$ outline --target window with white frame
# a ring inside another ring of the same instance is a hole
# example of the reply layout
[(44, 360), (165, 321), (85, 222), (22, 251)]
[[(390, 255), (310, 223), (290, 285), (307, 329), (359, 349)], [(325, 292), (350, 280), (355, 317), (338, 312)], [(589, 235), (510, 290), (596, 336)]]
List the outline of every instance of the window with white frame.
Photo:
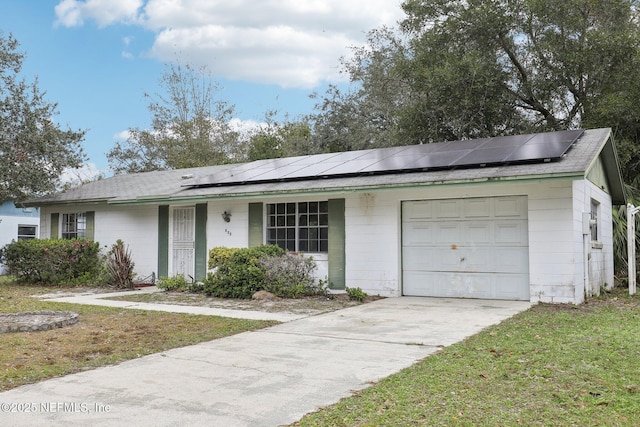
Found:
[(62, 233), (61, 237), (64, 239), (69, 239), (82, 238), (86, 237), (86, 213), (69, 213), (62, 215)]
[(303, 252), (324, 253), (328, 252), (328, 202), (323, 200), (318, 202), (278, 203), (267, 205), (267, 244), (273, 244), (290, 251)]
[(35, 225), (18, 225), (18, 235), (17, 233), (18, 240), (27, 240), (34, 239), (36, 238), (37, 230), (37, 226)]
[(596, 243), (599, 239), (598, 229), (599, 219), (599, 213), (600, 205), (597, 201), (592, 199), (590, 207), (591, 225), (590, 229), (591, 231), (591, 240)]

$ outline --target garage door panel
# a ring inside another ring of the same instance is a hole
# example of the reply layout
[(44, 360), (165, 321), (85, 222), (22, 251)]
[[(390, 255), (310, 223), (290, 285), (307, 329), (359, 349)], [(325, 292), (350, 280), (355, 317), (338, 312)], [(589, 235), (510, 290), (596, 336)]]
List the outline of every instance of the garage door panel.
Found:
[(484, 245), (491, 244), (493, 240), (493, 231), (492, 222), (488, 221), (478, 222), (480, 221), (474, 221), (472, 222), (463, 222), (464, 234), (463, 232), (461, 244), (472, 243), (479, 245)]
[(459, 218), (462, 213), (462, 201), (457, 199), (450, 199), (448, 200), (442, 200), (434, 201), (435, 215), (435, 219)]
[[(529, 300), (528, 249), (528, 229), (526, 196), (506, 197), (403, 202), (403, 243), (402, 247), (403, 265), (403, 295)], [(420, 212), (421, 219), (414, 219), (416, 212)]]
[(512, 244), (514, 245), (527, 246), (528, 234), (527, 225), (527, 221), (515, 221), (497, 220), (495, 223), (495, 243), (499, 245)]
[(433, 247), (415, 247), (408, 251), (407, 251), (403, 261), (403, 268), (407, 270), (412, 270), (416, 271), (425, 270), (436, 270), (437, 266), (442, 262), (441, 258), (440, 251)]
[(436, 230), (434, 243), (448, 245), (459, 243), (463, 240), (463, 228), (461, 223), (457, 222), (445, 221), (447, 222), (439, 222), (435, 223)]
[(499, 248), (492, 248), (492, 252), (495, 265), (494, 272), (500, 273), (523, 274), (523, 266), (525, 266), (525, 271), (528, 271), (528, 248)]
[(410, 246), (432, 245), (435, 241), (434, 236), (434, 229), (436, 228), (436, 224), (432, 222), (427, 222), (422, 221), (418, 222), (404, 223), (407, 225), (403, 227), (403, 245)]
[(403, 220), (410, 220), (429, 219), (433, 219), (433, 203), (430, 201), (421, 201), (419, 202), (414, 202), (407, 206), (407, 208), (403, 210)]
[(492, 205), (490, 199), (468, 199), (464, 201), (464, 212), (466, 218), (487, 218), (491, 217)]
[(528, 275), (524, 277), (522, 275), (504, 274), (497, 274), (494, 278), (493, 292), (494, 296), (491, 298), (500, 299), (525, 300), (530, 300), (529, 284)]
[(404, 293), (410, 295), (416, 295), (424, 292), (441, 297), (464, 298), (472, 298), (493, 299), (500, 298), (501, 293), (506, 293), (510, 299), (528, 299), (528, 295), (522, 297), (519, 292), (513, 290), (513, 281), (497, 280), (499, 279), (496, 275), (478, 273), (464, 274), (449, 272), (408, 272), (407, 280), (409, 284)]

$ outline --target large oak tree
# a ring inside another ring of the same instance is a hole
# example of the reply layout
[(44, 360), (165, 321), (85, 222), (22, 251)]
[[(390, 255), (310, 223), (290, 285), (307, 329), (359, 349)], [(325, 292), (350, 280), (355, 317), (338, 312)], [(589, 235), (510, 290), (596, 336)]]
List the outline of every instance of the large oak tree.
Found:
[(18, 51), (19, 43), (12, 35), (5, 37), (0, 33), (0, 202), (12, 199), (22, 200), (55, 191), (58, 179), (65, 169), (79, 167), (84, 158), (80, 144), (84, 137), (85, 132), (80, 130), (62, 129), (54, 120), (57, 110), (57, 104), (48, 102), (45, 98), (45, 93), (39, 89), (37, 79), (29, 84), (20, 74), (25, 55)]

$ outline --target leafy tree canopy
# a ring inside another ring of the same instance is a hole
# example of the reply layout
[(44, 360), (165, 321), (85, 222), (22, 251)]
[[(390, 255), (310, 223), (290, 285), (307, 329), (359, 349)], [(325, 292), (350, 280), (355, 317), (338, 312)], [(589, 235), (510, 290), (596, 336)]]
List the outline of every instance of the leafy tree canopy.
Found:
[(268, 111), (265, 116), (265, 122), (250, 132), (248, 141), (246, 158), (249, 161), (304, 155), (316, 153), (318, 149), (314, 143), (311, 125), (306, 117), (296, 120), (290, 120), (287, 116), (281, 123), (276, 120), (277, 111)]
[[(354, 149), (390, 145), (433, 142), (582, 127), (612, 127), (625, 164), (640, 166), (639, 128), (640, 107), (636, 101), (640, 92), (640, 33), (638, 23), (638, 0), (568, 0), (555, 2), (546, 0), (405, 0), (402, 6), (406, 14), (398, 31), (378, 29), (371, 32), (368, 46), (354, 50), (353, 59), (344, 61), (343, 66), (354, 84), (349, 92), (343, 94), (332, 87), (319, 102), (314, 120), (316, 138), (328, 149)], [(630, 168), (625, 168), (627, 181), (633, 178)]]
[(214, 98), (220, 88), (205, 68), (197, 69), (189, 65), (167, 65), (159, 83), (165, 94), (144, 95), (149, 101), (148, 108), (152, 116), (151, 129), (130, 128), (128, 141), (116, 144), (107, 154), (111, 168), (117, 174), (131, 172), (139, 172), (216, 165), (242, 160), (243, 156), (241, 144), (237, 133), (229, 125), (235, 108), (225, 101)]
[(58, 178), (65, 169), (78, 167), (85, 157), (79, 143), (84, 139), (85, 131), (62, 130), (53, 119), (57, 112), (57, 104), (46, 102), (44, 94), (39, 88), (37, 79), (31, 83), (27, 83), (20, 75), (25, 55), (18, 51), (19, 43), (12, 35), (5, 37), (0, 33), (0, 202), (12, 199), (21, 200), (55, 191)]

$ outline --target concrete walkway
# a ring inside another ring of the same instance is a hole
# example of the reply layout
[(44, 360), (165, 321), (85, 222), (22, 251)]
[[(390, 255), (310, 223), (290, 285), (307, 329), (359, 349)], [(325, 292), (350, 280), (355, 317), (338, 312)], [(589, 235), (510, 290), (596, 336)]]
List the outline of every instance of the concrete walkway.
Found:
[(292, 321), (272, 327), (152, 355), (111, 366), (21, 387), (0, 394), (1, 425), (22, 426), (126, 426), (276, 426), (294, 422), (307, 413), (328, 405), (408, 366), (440, 349), (528, 308), (530, 304), (526, 302), (401, 297), (386, 299), (334, 312)]

